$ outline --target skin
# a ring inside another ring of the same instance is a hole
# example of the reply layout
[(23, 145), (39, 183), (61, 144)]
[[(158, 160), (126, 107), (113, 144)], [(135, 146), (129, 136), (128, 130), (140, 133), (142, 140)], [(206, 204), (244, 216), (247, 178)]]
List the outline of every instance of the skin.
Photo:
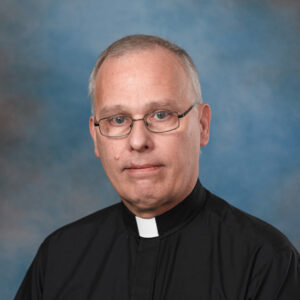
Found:
[[(194, 187), (198, 178), (200, 146), (205, 146), (209, 139), (210, 107), (205, 103), (194, 107), (189, 114), (180, 120), (180, 128), (167, 133), (153, 133), (147, 130), (143, 121), (135, 121), (130, 136), (119, 138), (110, 138), (101, 135), (98, 127), (94, 127), (94, 116), (90, 117), (89, 123), (91, 136), (94, 142), (95, 155), (99, 158), (109, 179), (124, 203), (132, 213), (143, 218), (152, 218), (169, 210), (187, 197)], [(118, 57), (110, 57), (105, 60), (97, 74), (95, 91), (96, 119), (121, 113), (125, 113), (135, 118), (142, 118), (145, 114), (154, 109), (167, 108), (181, 113), (188, 109), (195, 101), (195, 94), (187, 73), (180, 60), (177, 56), (168, 50), (160, 47), (130, 52)]]

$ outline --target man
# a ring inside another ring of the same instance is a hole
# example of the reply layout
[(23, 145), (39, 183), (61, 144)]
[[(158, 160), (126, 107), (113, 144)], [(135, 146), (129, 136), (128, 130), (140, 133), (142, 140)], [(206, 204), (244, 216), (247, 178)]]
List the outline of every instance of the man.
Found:
[(54, 232), (42, 244), (18, 292), (16, 299), (81, 299), (162, 299), (247, 300), (300, 299), (300, 275), (299, 254), (284, 236), (268, 224), (242, 212), (206, 190), (198, 180), (200, 147), (207, 145), (209, 138), (210, 107), (202, 102), (197, 72), (191, 59), (184, 50), (165, 40), (152, 36), (136, 35), (123, 38), (113, 44), (102, 53), (95, 66), (90, 79), (90, 93), (92, 100), (93, 115), (90, 119), (90, 131), (94, 144), (95, 155), (100, 159), (108, 177), (122, 201)]

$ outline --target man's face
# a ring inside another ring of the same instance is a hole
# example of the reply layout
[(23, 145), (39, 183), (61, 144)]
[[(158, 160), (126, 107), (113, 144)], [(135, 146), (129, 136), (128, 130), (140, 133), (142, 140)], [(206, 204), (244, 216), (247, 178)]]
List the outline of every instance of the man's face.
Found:
[[(192, 190), (197, 180), (200, 150), (200, 145), (204, 146), (208, 141), (210, 111), (207, 104), (203, 104), (192, 109), (184, 118), (180, 119), (180, 127), (174, 131), (163, 133), (153, 133), (147, 130), (143, 121), (136, 121), (129, 136), (118, 138), (105, 137), (100, 134), (99, 128), (93, 126), (94, 118), (90, 117), (90, 130), (95, 146), (95, 154), (101, 161), (107, 176), (125, 204), (132, 212), (141, 217), (148, 218), (158, 215), (171, 208), (184, 199)], [(196, 100), (188, 75), (181, 62), (172, 52), (159, 47), (151, 49), (131, 52), (119, 57), (111, 57), (106, 59), (97, 74), (95, 94), (95, 117), (96, 121), (104, 117), (127, 114), (134, 118), (142, 118), (146, 113), (159, 109), (169, 109), (181, 113), (187, 110)]]

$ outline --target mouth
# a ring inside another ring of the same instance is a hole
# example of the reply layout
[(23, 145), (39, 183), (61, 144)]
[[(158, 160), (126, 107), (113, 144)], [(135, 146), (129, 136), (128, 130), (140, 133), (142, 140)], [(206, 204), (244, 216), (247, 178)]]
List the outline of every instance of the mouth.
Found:
[(153, 173), (158, 171), (164, 166), (160, 164), (132, 164), (129, 166), (124, 168), (124, 172), (125, 171), (131, 174), (149, 173)]

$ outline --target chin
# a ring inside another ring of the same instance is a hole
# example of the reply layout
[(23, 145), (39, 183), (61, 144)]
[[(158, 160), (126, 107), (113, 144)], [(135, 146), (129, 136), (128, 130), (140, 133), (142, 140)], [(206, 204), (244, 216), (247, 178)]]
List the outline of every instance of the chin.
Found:
[(157, 193), (153, 188), (150, 190), (143, 190), (138, 193), (136, 192), (132, 193), (126, 193), (124, 197), (120, 197), (123, 199), (132, 206), (139, 210), (144, 211), (148, 211), (155, 210), (162, 205), (164, 197), (164, 196)]
[(126, 200), (127, 199), (132, 203), (133, 203), (138, 206), (145, 207), (150, 207), (154, 205), (156, 205), (154, 204), (161, 201), (158, 199), (162, 199), (159, 197), (160, 196), (153, 193), (154, 192), (153, 190), (148, 192), (146, 191), (142, 191), (141, 193), (127, 194)]

